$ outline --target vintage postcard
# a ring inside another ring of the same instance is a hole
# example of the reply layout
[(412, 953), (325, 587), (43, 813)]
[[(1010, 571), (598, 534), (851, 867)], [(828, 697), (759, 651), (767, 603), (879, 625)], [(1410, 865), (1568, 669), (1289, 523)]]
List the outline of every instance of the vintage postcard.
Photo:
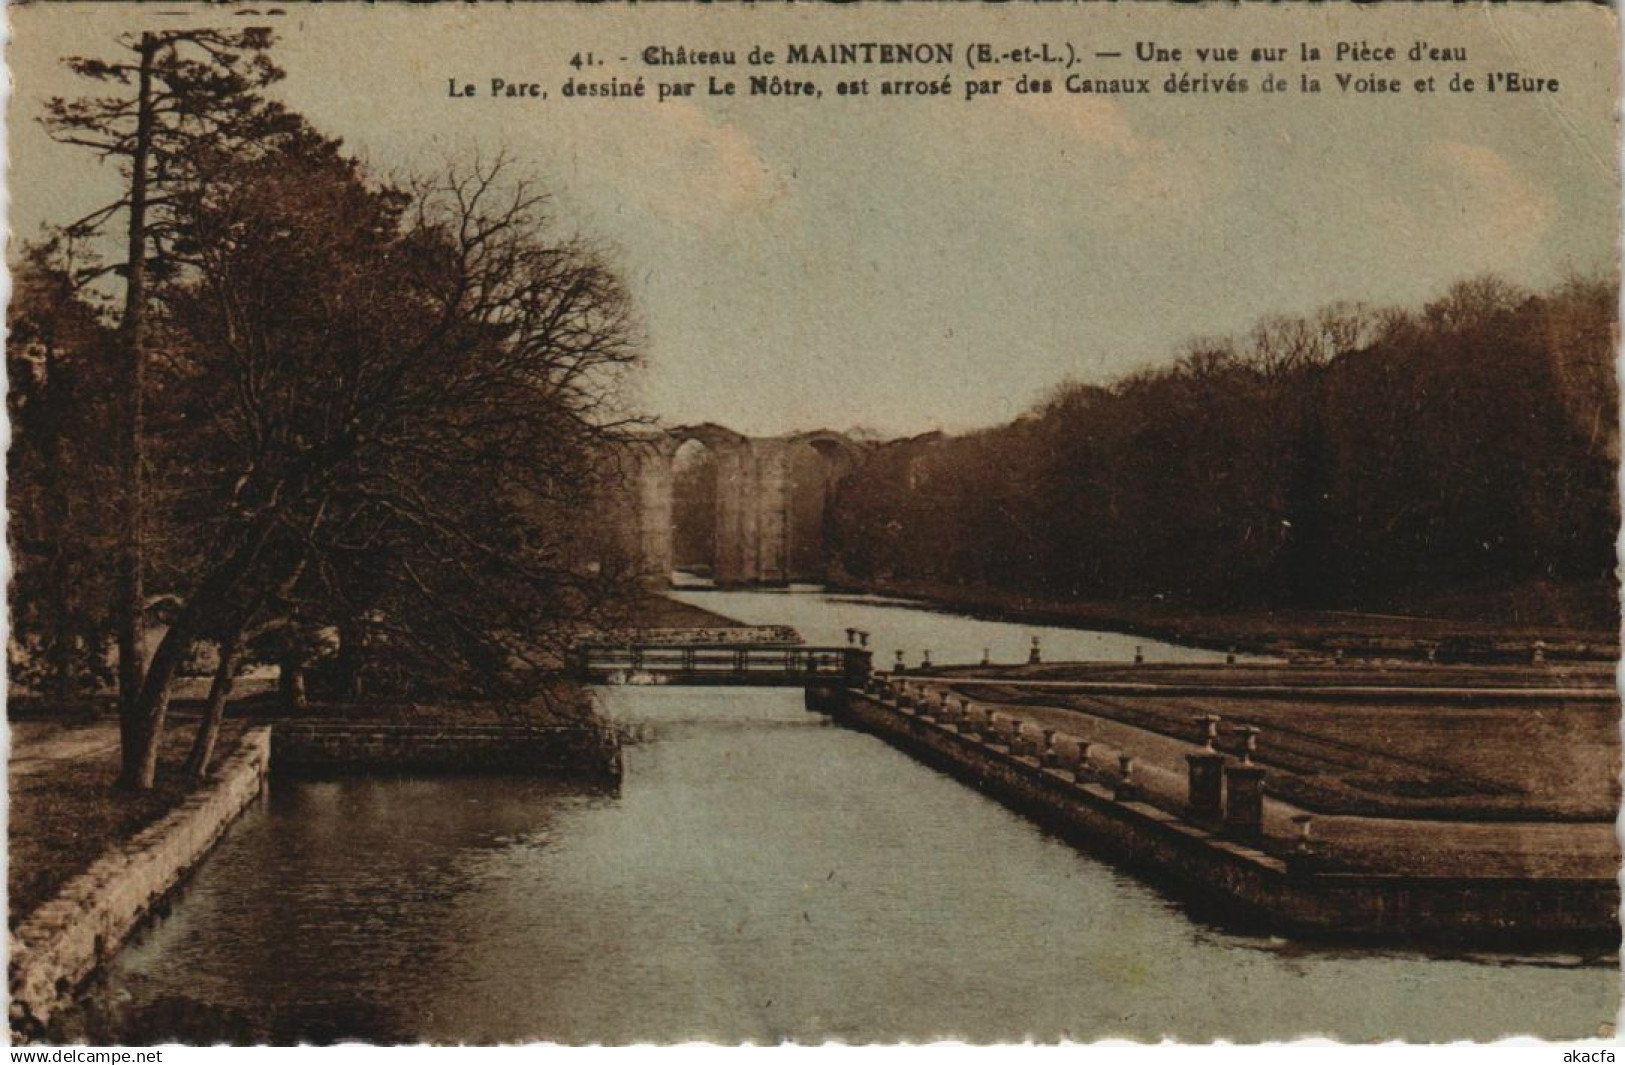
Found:
[(92, 3), (15, 3), (8, 9), (9, 1017), (13, 1042), (100, 1045), (1093, 1042), (1611, 1040), (1619, 1008), (1618, 155), (1619, 18), (1594, 4), (514, 4)]

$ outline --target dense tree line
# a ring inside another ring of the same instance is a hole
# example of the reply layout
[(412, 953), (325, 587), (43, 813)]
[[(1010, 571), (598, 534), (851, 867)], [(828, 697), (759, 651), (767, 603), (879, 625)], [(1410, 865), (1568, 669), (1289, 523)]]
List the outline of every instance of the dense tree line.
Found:
[(12, 682), (49, 695), (58, 704), (78, 699), (111, 680), (113, 573), (106, 561), (115, 548), (113, 452), (105, 430), (119, 404), (105, 368), (117, 360), (113, 333), (75, 284), (76, 262), (71, 243), (57, 240), (29, 246), (15, 269), (7, 338), (8, 408), (14, 438), (8, 454), (8, 484), (13, 581), (10, 594), (12, 633)]
[[(265, 33), (185, 33), (127, 40), (128, 62), (71, 61), (112, 94), (54, 103), (50, 125), (60, 138), (122, 161), (125, 195), (25, 253), (10, 314), (11, 412), (19, 431), (10, 456), (14, 674), (57, 696), (101, 690), (116, 645), (126, 786), (151, 788), (171, 693), (184, 668), (212, 649), (213, 681), (190, 769), (205, 773), (224, 704), (245, 661), (276, 662), (291, 706), (303, 703), (306, 667), (324, 659), (340, 693), (359, 694), (364, 674), (404, 691), (444, 685), (501, 699), (523, 697), (583, 627), (630, 590), (634, 567), (582, 533), (603, 490), (603, 454), (629, 422), (615, 397), (639, 358), (627, 295), (592, 245), (557, 234), (543, 197), (499, 158), (395, 183), (379, 182), (332, 140), (260, 94), (275, 78)], [(117, 223), (130, 255), (111, 270), (72, 254)], [(131, 589), (140, 594), (133, 635), (125, 631)], [(123, 282), (99, 300), (97, 285), (116, 274)]]
[(842, 487), (830, 519), (838, 569), (853, 577), (972, 583), (1050, 599), (1159, 598), (1205, 605), (1370, 606), (1537, 581), (1589, 584), (1610, 602), (1616, 528), (1617, 398), (1613, 369), (1617, 283), (1577, 278), (1537, 295), (1489, 277), (1462, 282), (1415, 313), (1337, 305), (1308, 318), (1268, 317), (1243, 338), (1193, 341), (1176, 361), (1105, 386), (1068, 383), (1012, 424), (961, 436), (898, 442), (880, 449)]

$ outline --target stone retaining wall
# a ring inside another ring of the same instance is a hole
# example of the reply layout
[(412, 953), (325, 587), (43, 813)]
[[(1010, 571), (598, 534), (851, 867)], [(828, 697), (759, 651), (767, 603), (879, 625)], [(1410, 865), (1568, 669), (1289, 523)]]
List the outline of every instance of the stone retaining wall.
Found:
[(1149, 804), (1116, 798), (1111, 788), (1011, 751), (1005, 745), (974, 739), (912, 707), (889, 705), (857, 691), (836, 692), (809, 689), (809, 707), (872, 733), (1002, 800), (1076, 834), (1082, 842), (1152, 874), (1201, 907), (1261, 929), (1300, 935), (1388, 940), (1424, 939), (1469, 944), (1505, 943), (1552, 947), (1572, 941), (1619, 942), (1619, 886), (1610, 879), (1511, 877), (1432, 877), (1324, 872), (1306, 862), (1288, 861), (1224, 837)]
[(433, 726), (334, 721), (278, 722), (272, 742), (272, 761), (276, 771), (321, 774), (388, 772), (495, 772), (579, 776), (619, 780), (621, 769), (619, 744), (612, 730), (583, 726), (530, 728), (519, 726)]
[(14, 1040), (40, 1032), (53, 1013), (59, 1010), (215, 843), (240, 813), (261, 794), (271, 759), (271, 728), (249, 729), (234, 752), (221, 763), (213, 781), (125, 844), (108, 852), (86, 871), (70, 880), (56, 897), (39, 907), (13, 932), (10, 944), (10, 1019)]

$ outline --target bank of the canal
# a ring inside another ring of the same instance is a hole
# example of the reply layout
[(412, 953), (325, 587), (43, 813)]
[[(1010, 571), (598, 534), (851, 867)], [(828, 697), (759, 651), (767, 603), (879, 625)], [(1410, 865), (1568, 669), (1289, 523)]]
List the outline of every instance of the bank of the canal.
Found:
[[(1312, 655), (1492, 662), (1528, 661), (1537, 643), (1546, 658), (1582, 662), (1612, 662), (1618, 658), (1617, 613), (1608, 599), (1570, 589), (1537, 587), (1449, 602), (1449, 610), (1381, 612), (1284, 608), (1199, 609), (1187, 604), (1155, 600), (1056, 601), (988, 587), (919, 580), (846, 578), (840, 587), (848, 594), (905, 600), (919, 607), (1015, 624), (1101, 629), (1214, 650), (1230, 649), (1270, 656)], [(1545, 605), (1536, 618), (1508, 621), (1536, 604)]]
[(84, 870), (66, 880), (55, 893), (12, 927), (8, 947), (8, 1018), (13, 1041), (27, 1040), (46, 1032), (55, 1015), (71, 1008), (73, 995), (156, 909), (262, 791), (270, 760), (269, 729), (248, 729), (222, 756), (211, 779), (185, 796), (167, 813), (129, 839), (108, 840), (105, 851)]
[[(620, 791), (506, 776), (278, 780), (199, 869), (169, 916), (119, 953), (76, 1020), (80, 1031), (129, 1042), (362, 1038), (383, 1041), (846, 1041), (1156, 1038), (1260, 1040), (1317, 1034), (1349, 1040), (1591, 1036), (1615, 1019), (1620, 981), (1612, 958), (1559, 953), (1446, 953), (1308, 945), (1228, 930), (878, 739), (808, 715), (794, 689), (605, 688), (604, 710), (629, 736)], [(838, 641), (847, 626), (894, 634), (945, 659), (989, 646), (999, 657), (1023, 653), (1032, 631), (817, 595), (709, 593), (751, 597), (703, 602), (741, 620), (794, 624), (812, 642)], [(1135, 639), (1084, 634), (1075, 638), (1132, 654)]]
[(1456, 824), (1375, 818), (1382, 847), (1371, 869), (1353, 869), (1308, 832), (1294, 847), (1290, 821), (1309, 826), (1311, 815), (1265, 796), (1265, 765), (1193, 744), (1187, 747), (1189, 784), (1167, 788), (1175, 773), (1154, 771), (1137, 757), (1136, 735), (1101, 753), (1092, 742), (956, 696), (953, 688), (933, 681), (875, 680), (873, 690), (809, 689), (808, 707), (868, 732), (1075, 836), (1091, 848), (1166, 881), (1209, 913), (1271, 933), (1322, 939), (1517, 947), (1539, 951), (1565, 946), (1611, 953), (1619, 946), (1618, 850), (1608, 836), (1570, 825), (1546, 825), (1535, 844), (1554, 850), (1560, 866), (1577, 866), (1576, 871), (1526, 870), (1513, 852), (1531, 836), (1529, 825), (1468, 826), (1500, 830), (1498, 853), (1489, 868), (1462, 867), (1454, 858), (1430, 862), (1427, 851), (1450, 845)]
[[(380, 704), (328, 708), (326, 716), (271, 714), (269, 720), (227, 722), (222, 748), (207, 779), (195, 783), (179, 779), (177, 733), (166, 746), (164, 788), (125, 811), (108, 787), (118, 765), (115, 723), (98, 718), (69, 729), (38, 721), (17, 724), (21, 741), (9, 761), (15, 819), (20, 806), (25, 825), (12, 824), (13, 859), (34, 860), (50, 852), (39, 870), (12, 871), (12, 919), (8, 954), (9, 1022), (13, 1042), (57, 1040), (72, 1029), (75, 1002), (82, 989), (145, 923), (165, 912), (173, 895), (237, 819), (259, 799), (273, 770), (283, 780), (324, 777), (500, 774), (613, 788), (621, 776), (620, 733), (599, 719), (588, 691), (560, 690), (550, 723), (504, 721), (489, 704), (454, 709)], [(29, 889), (20, 907), (15, 888), (19, 881)]]

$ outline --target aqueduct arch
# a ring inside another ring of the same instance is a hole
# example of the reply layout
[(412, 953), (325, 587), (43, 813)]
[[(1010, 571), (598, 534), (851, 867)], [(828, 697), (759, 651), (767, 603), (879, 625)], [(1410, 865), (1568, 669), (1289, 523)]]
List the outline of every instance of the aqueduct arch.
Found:
[(810, 450), (823, 462), (823, 483), (818, 486), (818, 505), (821, 509), (829, 487), (855, 465), (862, 448), (843, 434), (825, 430), (774, 437), (749, 437), (710, 422), (652, 433), (632, 446), (632, 477), (639, 548), (646, 571), (656, 580), (664, 580), (673, 569), (674, 467), (679, 449), (691, 441), (703, 444), (714, 460), (716, 481), (714, 574), (717, 585), (784, 584), (797, 575), (793, 562), (797, 524), (791, 508), (796, 499), (796, 468)]

